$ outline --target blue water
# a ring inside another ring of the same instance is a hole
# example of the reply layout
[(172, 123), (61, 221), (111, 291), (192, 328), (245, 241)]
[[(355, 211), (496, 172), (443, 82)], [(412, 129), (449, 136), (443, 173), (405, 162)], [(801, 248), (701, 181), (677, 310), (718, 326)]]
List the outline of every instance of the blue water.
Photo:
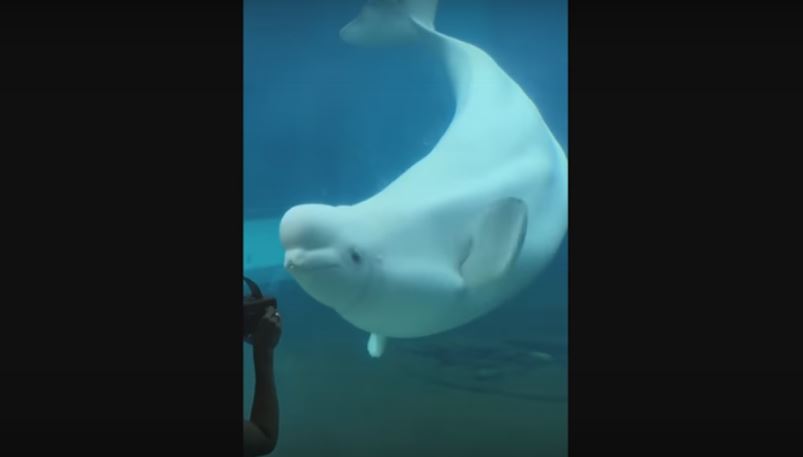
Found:
[[(444, 334), (418, 340), (392, 341), (382, 359), (370, 359), (364, 347), (368, 336), (313, 300), (279, 272), (266, 286), (279, 298), (285, 327), (276, 355), (276, 372), (281, 408), (281, 437), (275, 455), (399, 456), (404, 455), (566, 455), (567, 248), (565, 244), (548, 270), (520, 296), (478, 321)], [(430, 57), (417, 54), (413, 48), (360, 49), (341, 43), (337, 32), (358, 13), (364, 1), (244, 0), (244, 208), (246, 219), (277, 218), (292, 205), (309, 202), (348, 205), (374, 194), (428, 152), (450, 123), (454, 105), (444, 70)], [(567, 86), (567, 1), (440, 0), (436, 28), (485, 49), (518, 82), (536, 104), (557, 139), (568, 153)], [(245, 410), (248, 414), (254, 389), (250, 346), (245, 348)], [(275, 233), (264, 240), (246, 237), (246, 251), (257, 242), (275, 245)]]

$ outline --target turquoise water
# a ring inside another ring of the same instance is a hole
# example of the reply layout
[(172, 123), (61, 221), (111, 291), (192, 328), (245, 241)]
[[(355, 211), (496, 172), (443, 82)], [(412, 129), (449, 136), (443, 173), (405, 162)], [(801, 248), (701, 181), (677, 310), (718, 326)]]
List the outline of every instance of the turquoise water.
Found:
[[(276, 220), (292, 205), (305, 202), (352, 203), (373, 194), (426, 154), (448, 125), (454, 105), (445, 75), (434, 62), (407, 49), (358, 50), (342, 43), (336, 32), (357, 14), (363, 1), (314, 2), (245, 0), (244, 5), (244, 131), (245, 271), (279, 299), (285, 327), (275, 358), (281, 429), (276, 456), (370, 456), (449, 455), (562, 456), (567, 454), (567, 248), (565, 243), (550, 268), (517, 298), (475, 322), (443, 334), (412, 340), (391, 340), (382, 359), (370, 359), (365, 348), (367, 335), (306, 295), (279, 267), (282, 253), (277, 239)], [(567, 150), (567, 55), (566, 2), (471, 1), (441, 0), (436, 23), (438, 29), (484, 48), (520, 84), (537, 105), (561, 145)], [(244, 410), (249, 413), (253, 392), (253, 371), (250, 347), (244, 346)]]

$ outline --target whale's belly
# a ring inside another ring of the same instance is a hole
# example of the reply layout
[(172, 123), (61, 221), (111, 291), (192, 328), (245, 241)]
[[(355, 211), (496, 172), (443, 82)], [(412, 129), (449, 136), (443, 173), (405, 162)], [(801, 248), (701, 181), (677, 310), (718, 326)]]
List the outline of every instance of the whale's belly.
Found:
[[(558, 144), (553, 140), (526, 144), (529, 149), (516, 158), (485, 169), (483, 173), (461, 174), (454, 169), (459, 167), (459, 161), (448, 168), (443, 156), (425, 158), (388, 188), (358, 205), (372, 220), (379, 213), (385, 221), (393, 220), (392, 226), (380, 239), (381, 248), (390, 252), (387, 258), (391, 271), (385, 271), (381, 281), (376, 284), (368, 302), (341, 314), (343, 318), (365, 331), (398, 338), (409, 338), (425, 336), (456, 328), (486, 314), (514, 296), (534, 279), (551, 260), (564, 237), (567, 225), (567, 159)], [(480, 289), (458, 292), (460, 279), (454, 247), (460, 245), (461, 239), (472, 236), (466, 231), (487, 206), (500, 199), (514, 197), (524, 201), (528, 209), (528, 224), (526, 237), (519, 258), (505, 277)], [(400, 256), (408, 261), (399, 263)]]

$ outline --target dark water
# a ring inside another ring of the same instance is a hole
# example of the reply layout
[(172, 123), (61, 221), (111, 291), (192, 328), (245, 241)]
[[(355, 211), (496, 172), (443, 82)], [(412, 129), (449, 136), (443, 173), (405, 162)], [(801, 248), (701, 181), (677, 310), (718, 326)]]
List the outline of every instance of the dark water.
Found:
[[(382, 358), (372, 360), (364, 349), (368, 336), (313, 300), (289, 280), (272, 284), (284, 315), (285, 330), (277, 352), (277, 378), (281, 407), (281, 437), (275, 456), (519, 455), (566, 456), (567, 247), (565, 243), (552, 265), (524, 293), (487, 316), (451, 332), (415, 340), (392, 340)], [(244, 0), (245, 218), (278, 217), (292, 205), (306, 202), (351, 203), (372, 195), (428, 152), (452, 120), (453, 102), (445, 73), (436, 62), (407, 48), (361, 49), (341, 43), (337, 32), (359, 12), (363, 1)], [(436, 28), (485, 49), (529, 94), (567, 154), (567, 1), (492, 1), (440, 0)], [(245, 348), (245, 409), (248, 413), (254, 390), (250, 347)]]

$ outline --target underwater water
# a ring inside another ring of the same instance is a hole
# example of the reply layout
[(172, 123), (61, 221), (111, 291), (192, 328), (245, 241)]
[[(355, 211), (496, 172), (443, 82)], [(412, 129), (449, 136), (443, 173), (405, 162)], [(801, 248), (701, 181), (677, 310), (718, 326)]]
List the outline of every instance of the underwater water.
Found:
[[(337, 32), (360, 12), (364, 0), (312, 1), (286, 0), (244, 0), (244, 271), (278, 299), (283, 318), (283, 334), (275, 354), (275, 372), (280, 405), (280, 437), (275, 456), (428, 456), (444, 455), (567, 456), (567, 241), (562, 246), (551, 265), (525, 291), (482, 318), (446, 333), (418, 339), (391, 339), (382, 358), (372, 359), (366, 351), (367, 335), (306, 294), (281, 268), (283, 253), (278, 241), (278, 220), (287, 209), (301, 203), (352, 204), (374, 194), (430, 151), (451, 121), (455, 103), (445, 73), (437, 62), (408, 48), (357, 49), (342, 42)], [(440, 0), (435, 24), (438, 30), (478, 46), (491, 55), (534, 101), (551, 130), (568, 155), (567, 75), (567, 0), (522, 2), (511, 0)], [(254, 380), (251, 346), (244, 345), (244, 412), (250, 414)]]

